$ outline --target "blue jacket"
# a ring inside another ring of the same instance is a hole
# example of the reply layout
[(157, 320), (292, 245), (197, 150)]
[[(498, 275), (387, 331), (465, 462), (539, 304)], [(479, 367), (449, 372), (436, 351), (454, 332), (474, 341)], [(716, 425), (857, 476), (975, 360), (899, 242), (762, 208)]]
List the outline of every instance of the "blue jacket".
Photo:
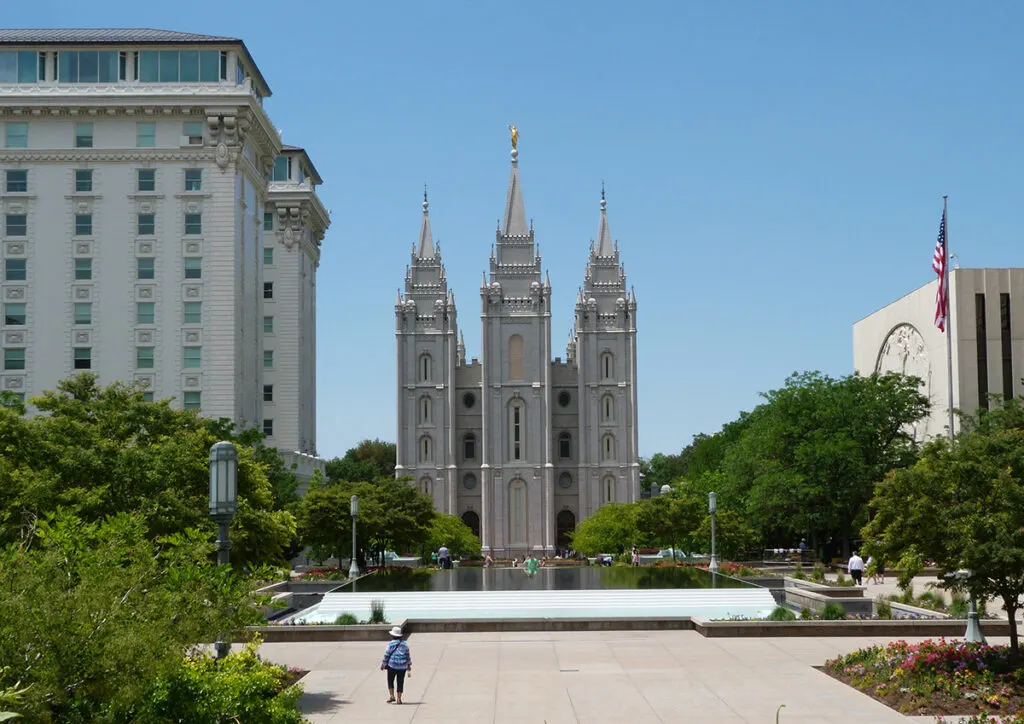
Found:
[(382, 661), (382, 665), (388, 668), (399, 670), (406, 670), (411, 667), (411, 656), (408, 645), (404, 640), (399, 639), (389, 642)]

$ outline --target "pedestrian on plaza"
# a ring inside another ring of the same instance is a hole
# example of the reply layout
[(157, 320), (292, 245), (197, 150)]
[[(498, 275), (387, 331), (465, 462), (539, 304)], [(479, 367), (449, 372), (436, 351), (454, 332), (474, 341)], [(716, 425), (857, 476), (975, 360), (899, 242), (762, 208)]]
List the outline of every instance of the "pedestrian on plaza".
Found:
[(636, 545), (633, 545), (631, 555), (631, 566), (639, 566), (639, 554)]
[[(396, 624), (389, 632), (393, 640), (388, 643), (380, 668), (381, 672), (387, 670), (387, 683), (389, 695), (386, 703), (395, 703), (401, 706), (404, 689), (404, 682), (407, 675), (411, 678), (411, 654), (407, 643), (403, 638), (402, 628)], [(396, 682), (397, 684), (397, 701), (396, 698)]]
[(486, 555), (484, 563), (484, 567), (487, 568), (493, 567), (494, 563), (494, 560), (489, 550)]
[(807, 545), (805, 539), (801, 539), (799, 546), (801, 564), (802, 563), (806, 562), (806, 557)]
[(449, 549), (447, 547), (442, 545), (438, 551), (438, 561), (440, 569), (450, 569), (452, 566)]
[(863, 559), (859, 556), (858, 551), (854, 551), (848, 562), (848, 572), (855, 583), (858, 586), (862, 585), (864, 567), (865, 565)]

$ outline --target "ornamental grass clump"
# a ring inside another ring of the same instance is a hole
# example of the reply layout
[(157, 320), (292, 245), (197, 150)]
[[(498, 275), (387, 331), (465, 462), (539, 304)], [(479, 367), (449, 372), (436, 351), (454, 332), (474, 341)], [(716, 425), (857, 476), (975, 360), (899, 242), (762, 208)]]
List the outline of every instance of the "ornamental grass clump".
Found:
[(796, 620), (796, 616), (794, 612), (782, 606), (778, 606), (767, 616), (767, 620), (772, 621), (792, 621)]
[(821, 613), (822, 620), (843, 620), (847, 618), (846, 610), (842, 605), (836, 602), (829, 602), (823, 609)]

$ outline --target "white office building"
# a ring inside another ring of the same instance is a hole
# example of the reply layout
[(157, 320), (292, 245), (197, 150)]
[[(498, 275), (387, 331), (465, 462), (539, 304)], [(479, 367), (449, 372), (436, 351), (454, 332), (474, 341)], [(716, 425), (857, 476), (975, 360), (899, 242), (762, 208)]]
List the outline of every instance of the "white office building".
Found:
[(321, 178), (302, 148), (284, 145), (263, 105), (271, 91), (242, 40), (163, 30), (83, 30), (0, 30), (0, 242), (2, 246), (2, 389), (27, 398), (80, 371), (93, 371), (104, 385), (116, 380), (144, 383), (152, 398), (174, 397), (176, 406), (200, 410), (204, 416), (231, 418), (240, 428), (261, 427), (272, 444), (307, 473), (316, 462), (315, 387), (315, 277), (329, 216), (315, 193)]

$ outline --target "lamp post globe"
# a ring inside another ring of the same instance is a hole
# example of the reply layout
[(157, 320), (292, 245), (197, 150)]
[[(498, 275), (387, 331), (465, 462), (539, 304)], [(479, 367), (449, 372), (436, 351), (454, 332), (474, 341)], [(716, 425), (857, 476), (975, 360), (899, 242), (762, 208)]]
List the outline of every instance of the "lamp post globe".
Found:
[(715, 492), (710, 492), (708, 506), (711, 519), (711, 557), (709, 565), (709, 571), (716, 574), (719, 568), (716, 556), (716, 540), (715, 519), (717, 508), (717, 496)]
[(666, 495), (670, 493), (671, 491), (671, 486), (667, 484), (663, 484), (660, 488), (660, 494), (662, 495)]
[[(210, 474), (209, 481), (209, 514), (218, 527), (217, 551), (219, 565), (227, 565), (230, 561), (230, 549), (229, 528), (232, 519), (237, 510), (237, 450), (233, 443), (221, 441), (211, 447), (209, 457)], [(215, 644), (217, 659), (223, 658), (228, 653), (229, 645), (220, 634)]]
[(357, 551), (357, 534), (356, 530), (358, 511), (358, 495), (352, 495), (350, 501), (350, 511), (352, 519), (352, 545), (350, 566), (348, 576), (352, 578), (359, 576), (360, 572), (356, 559)]

